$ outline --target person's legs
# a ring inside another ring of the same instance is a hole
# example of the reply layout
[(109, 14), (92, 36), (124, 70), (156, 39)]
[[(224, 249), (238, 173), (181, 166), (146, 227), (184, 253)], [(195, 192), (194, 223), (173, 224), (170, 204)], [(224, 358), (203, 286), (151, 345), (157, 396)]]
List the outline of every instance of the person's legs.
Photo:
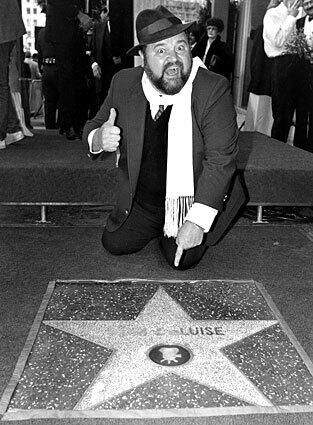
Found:
[(205, 252), (207, 247), (205, 244), (205, 236), (201, 245), (195, 247), (184, 251), (183, 253), (178, 267), (174, 266), (174, 262), (177, 246), (175, 238), (170, 238), (163, 236), (160, 241), (160, 247), (161, 251), (169, 265), (174, 268), (180, 270), (185, 270), (193, 267), (197, 265), (201, 259)]
[(164, 222), (164, 210), (156, 209), (152, 211), (142, 207), (137, 203), (135, 201), (133, 207), (129, 216), (122, 226), (112, 233), (104, 229), (102, 240), (103, 245), (106, 250), (115, 255), (131, 254), (139, 251), (151, 240), (161, 235)]
[(45, 125), (46, 129), (57, 129), (57, 121), (56, 123), (57, 115), (58, 92), (57, 81), (57, 68), (55, 64), (45, 64), (44, 67), (42, 77), (42, 87), (44, 98), (45, 121)]
[(307, 150), (308, 144), (309, 113), (310, 113), (312, 101), (312, 90), (311, 88), (312, 84), (311, 80), (312, 76), (310, 71), (311, 67), (305, 59), (299, 62), (297, 69), (297, 89), (295, 90), (296, 108), (296, 121), (295, 128), (294, 141), (293, 145), (302, 149)]
[(271, 133), (271, 137), (286, 143), (288, 136), (293, 117), (295, 106), (295, 100), (294, 98), (295, 92), (294, 88), (295, 84), (295, 77), (294, 73), (295, 67), (291, 55), (285, 55), (274, 59), (272, 69), (271, 83), (272, 85), (272, 109), (274, 122)]
[(56, 55), (58, 74), (58, 80), (59, 88), (58, 86), (59, 96), (59, 108), (60, 114), (62, 118), (62, 126), (65, 133), (70, 131), (73, 126), (74, 118), (76, 112), (75, 107), (75, 88), (73, 79), (74, 69), (74, 62), (75, 56), (71, 47), (66, 45), (56, 44)]
[(4, 141), (7, 132), (8, 116), (9, 101), (12, 103), (9, 85), (9, 67), (10, 55), (14, 44), (13, 40), (12, 42), (1, 43), (0, 46), (0, 100), (0, 141)]
[(8, 98), (8, 109), (7, 128), (7, 133), (12, 134), (16, 133), (21, 131), (21, 126), (18, 119), (15, 107), (14, 108), (12, 97), (10, 92), (10, 94)]
[(160, 248), (163, 255), (170, 266), (179, 270), (185, 270), (194, 267), (201, 259), (207, 247), (205, 246), (206, 237), (205, 235), (201, 245), (185, 251), (182, 256), (178, 267), (174, 267), (174, 262), (177, 246), (174, 238), (170, 238), (163, 236), (164, 218), (164, 209), (160, 208), (146, 209), (135, 202), (128, 218), (120, 228), (113, 232), (108, 232), (105, 228), (103, 233), (102, 240), (104, 248), (112, 254), (119, 255), (131, 254), (139, 251), (153, 239), (161, 236), (160, 243)]

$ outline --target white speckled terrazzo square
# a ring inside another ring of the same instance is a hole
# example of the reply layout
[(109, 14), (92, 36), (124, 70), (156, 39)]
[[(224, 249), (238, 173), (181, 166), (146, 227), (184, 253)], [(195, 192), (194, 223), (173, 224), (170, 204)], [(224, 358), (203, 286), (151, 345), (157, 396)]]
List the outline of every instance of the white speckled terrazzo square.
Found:
[(180, 281), (126, 279), (114, 281), (58, 281), (50, 283), (12, 378), (0, 402), (0, 411), (3, 420), (42, 418), (72, 418), (79, 417), (136, 418), (206, 416), (313, 411), (313, 368), (309, 359), (283, 319), (261, 284), (253, 281), (206, 280)]

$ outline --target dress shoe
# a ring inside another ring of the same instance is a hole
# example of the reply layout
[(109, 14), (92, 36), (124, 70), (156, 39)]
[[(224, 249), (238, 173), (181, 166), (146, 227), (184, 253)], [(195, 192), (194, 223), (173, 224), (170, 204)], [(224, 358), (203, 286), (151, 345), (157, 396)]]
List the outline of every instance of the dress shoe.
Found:
[(16, 131), (18, 132), (11, 133), (7, 133), (6, 140), (5, 138), (6, 146), (13, 143), (17, 142), (21, 140), (25, 137), (22, 131)]
[(77, 139), (77, 138), (76, 134), (72, 128), (71, 128), (65, 132), (66, 139), (69, 140), (73, 141), (73, 140)]
[(74, 131), (76, 135), (76, 138), (81, 140), (82, 139), (83, 129), (80, 127), (74, 127)]

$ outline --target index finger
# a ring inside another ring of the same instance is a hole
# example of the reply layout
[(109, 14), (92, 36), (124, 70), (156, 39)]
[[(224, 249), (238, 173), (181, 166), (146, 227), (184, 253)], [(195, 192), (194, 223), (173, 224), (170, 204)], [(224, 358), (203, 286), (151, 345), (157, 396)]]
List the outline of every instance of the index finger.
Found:
[(176, 250), (174, 262), (175, 267), (178, 267), (181, 257), (183, 253), (183, 248), (179, 245), (178, 245)]

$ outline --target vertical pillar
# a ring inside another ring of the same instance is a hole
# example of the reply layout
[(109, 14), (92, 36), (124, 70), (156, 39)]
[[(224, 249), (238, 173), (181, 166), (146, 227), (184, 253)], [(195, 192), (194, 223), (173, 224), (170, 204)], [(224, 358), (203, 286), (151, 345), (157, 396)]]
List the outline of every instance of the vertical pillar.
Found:
[(222, 40), (226, 42), (227, 32), (228, 19), (229, 5), (229, 0), (213, 0), (211, 1), (212, 7), (212, 17), (217, 17), (223, 20), (225, 27), (224, 31), (221, 35)]
[(236, 47), (236, 52), (234, 77), (233, 88), (234, 102), (236, 106), (241, 107), (242, 105), (243, 94), (244, 86), (245, 72), (247, 57), (247, 49), (248, 39), (250, 34), (251, 24), (251, 1), (244, 1), (240, 6), (240, 12), (239, 19), (237, 40)]

